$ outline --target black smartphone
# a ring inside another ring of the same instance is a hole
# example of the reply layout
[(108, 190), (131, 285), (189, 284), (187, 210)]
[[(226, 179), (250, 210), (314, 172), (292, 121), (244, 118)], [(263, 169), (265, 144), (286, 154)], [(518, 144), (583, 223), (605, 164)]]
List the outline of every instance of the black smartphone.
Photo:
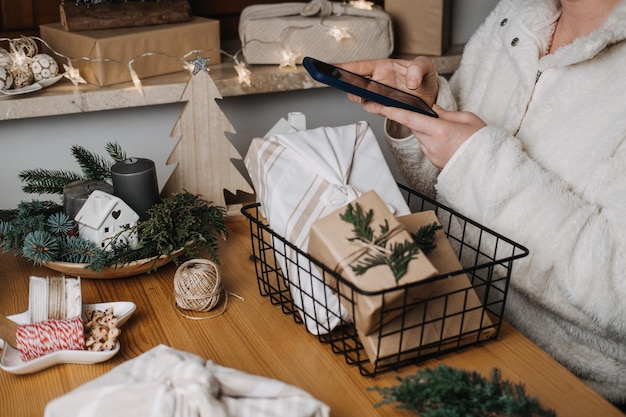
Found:
[(433, 117), (439, 117), (432, 108), (423, 100), (419, 97), (360, 75), (310, 57), (305, 57), (302, 62), (303, 66), (314, 79), (320, 82), (377, 103), (392, 107), (397, 107), (421, 113)]

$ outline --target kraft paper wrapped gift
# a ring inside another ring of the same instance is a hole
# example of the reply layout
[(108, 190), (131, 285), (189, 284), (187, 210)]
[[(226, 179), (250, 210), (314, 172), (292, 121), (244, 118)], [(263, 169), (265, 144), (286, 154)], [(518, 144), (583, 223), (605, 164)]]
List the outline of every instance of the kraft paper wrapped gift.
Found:
[[(416, 291), (403, 289), (405, 285), (424, 280), (437, 274), (437, 270), (421, 250), (408, 263), (406, 272), (401, 277), (396, 277), (388, 264), (382, 264), (371, 267), (361, 274), (355, 272), (352, 267), (366, 263), (366, 259), (380, 255), (391, 258), (391, 254), (387, 252), (397, 245), (414, 242), (409, 232), (398, 222), (385, 203), (374, 191), (370, 191), (350, 203), (353, 209), (357, 211), (357, 204), (362, 210), (364, 215), (370, 210), (372, 215), (369, 225), (373, 232), (372, 242), (355, 241), (355, 225), (340, 218), (347, 211), (344, 207), (318, 220), (311, 227), (308, 253), (347, 280), (351, 285), (339, 282), (338, 287), (341, 294), (340, 300), (349, 305), (343, 305), (354, 315), (353, 320), (357, 329), (367, 335), (402, 312), (402, 305), (428, 296), (421, 287), (414, 287)], [(388, 227), (389, 232), (385, 233), (381, 230), (382, 226)], [(328, 282), (331, 287), (336, 288), (336, 282)], [(386, 244), (381, 244), (380, 240), (386, 240)], [(327, 279), (335, 279), (328, 275)], [(381, 291), (385, 293), (372, 294)]]
[[(309, 231), (312, 223), (358, 197), (364, 192), (375, 190), (395, 215), (410, 214), (409, 209), (388, 166), (375, 136), (367, 122), (359, 122), (351, 125), (336, 127), (323, 127), (253, 139), (244, 160), (264, 216), (272, 230), (306, 253), (309, 242)], [(340, 324), (351, 319), (336, 297), (324, 283), (316, 269), (308, 277), (295, 263), (301, 261), (295, 250), (276, 239), (273, 243), (284, 275), (290, 282), (291, 296), (309, 332), (315, 334), (327, 333)], [(283, 254), (295, 262), (285, 262), (279, 253)]]
[(392, 18), (395, 34), (395, 53), (404, 54), (442, 56), (450, 45), (451, 31), (451, 14), (452, 0), (385, 0), (385, 10)]
[[(402, 316), (396, 318), (369, 335), (357, 328), (359, 338), (371, 362), (380, 366), (429, 354), (450, 347), (466, 345), (491, 338), (495, 335), (495, 330), (478, 296), (466, 274), (461, 272), (463, 269), (443, 231), (438, 230), (434, 241), (436, 248), (428, 254), (428, 258), (441, 274), (452, 274), (448, 277), (424, 283), (422, 291), (428, 294), (428, 301), (418, 301)], [(440, 223), (434, 211), (425, 211), (396, 218), (409, 232), (416, 232), (420, 227), (434, 222)]]
[(247, 6), (241, 13), (239, 28), (239, 33), (243, 54), (249, 64), (283, 64), (283, 50), (296, 55), (295, 63), (299, 64), (306, 55), (331, 63), (337, 63), (365, 59), (387, 58), (393, 52), (394, 40), (392, 23), (388, 13), (378, 8), (367, 10), (359, 9), (352, 6), (347, 2), (331, 2), (327, 0), (314, 0), (308, 3), (289, 2), (285, 3)]
[[(209, 65), (221, 62), (219, 26), (218, 20), (195, 17), (190, 21), (183, 23), (112, 29), (91, 30), (76, 32), (67, 32), (60, 23), (40, 25), (41, 37), (55, 51), (73, 59), (72, 65), (79, 70), (81, 75), (88, 83), (102, 86), (131, 81), (128, 63), (134, 59), (133, 68), (141, 79), (184, 70), (182, 59), (189, 61), (195, 58), (195, 51), (201, 51), (203, 58), (210, 58)], [(89, 58), (87, 60), (77, 58)]]

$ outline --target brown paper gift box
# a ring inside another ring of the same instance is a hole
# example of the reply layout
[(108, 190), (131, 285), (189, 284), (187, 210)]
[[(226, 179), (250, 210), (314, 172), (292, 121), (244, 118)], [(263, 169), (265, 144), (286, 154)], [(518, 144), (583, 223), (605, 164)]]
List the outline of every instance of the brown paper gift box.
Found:
[(385, 0), (384, 9), (393, 19), (395, 38), (395, 53), (417, 55), (425, 55), (438, 56), (442, 55), (450, 45), (451, 29), (451, 0)]
[[(184, 70), (182, 59), (189, 61), (196, 57), (195, 53), (185, 56), (191, 52), (199, 50), (204, 58), (210, 58), (209, 65), (219, 63), (221, 59), (219, 25), (219, 20), (194, 17), (190, 22), (115, 29), (91, 30), (76, 32), (67, 32), (60, 23), (40, 25), (41, 37), (55, 51), (72, 59), (72, 65), (79, 70), (81, 75), (88, 83), (102, 86), (130, 81), (131, 77), (128, 64), (134, 58), (133, 67), (140, 79)], [(90, 61), (78, 58), (88, 58)]]
[[(410, 307), (405, 314), (384, 325), (376, 332), (368, 334), (357, 329), (361, 342), (370, 361), (375, 365), (384, 366), (386, 362), (393, 363), (431, 354), (453, 347), (467, 345), (493, 337), (496, 331), (487, 315), (477, 294), (465, 273), (453, 274), (463, 269), (447, 239), (444, 232), (440, 230), (436, 234), (435, 240), (436, 248), (428, 254), (428, 258), (441, 274), (451, 273), (451, 276), (421, 285), (427, 287), (428, 301), (420, 301)], [(421, 226), (439, 221), (434, 211), (425, 211), (396, 218), (410, 232), (416, 232)]]
[[(352, 284), (329, 282), (328, 286), (339, 290), (340, 300), (350, 312), (357, 328), (365, 334), (372, 332), (383, 323), (386, 323), (402, 312), (402, 304), (426, 297), (419, 287), (416, 291), (405, 291), (402, 287), (407, 284), (420, 281), (436, 275), (438, 271), (421, 251), (409, 264), (406, 272), (397, 282), (388, 265), (373, 266), (362, 275), (356, 275), (351, 267), (370, 254), (367, 248), (349, 242), (348, 239), (354, 237), (353, 225), (339, 218), (347, 209), (344, 207), (324, 217), (312, 224), (309, 236), (309, 254), (339, 274)], [(375, 191), (369, 191), (351, 202), (354, 208), (358, 203), (364, 211), (373, 210), (373, 216), (370, 226), (374, 231), (375, 237), (380, 235), (379, 226), (388, 222), (389, 230), (398, 230), (389, 240), (387, 244), (388, 248), (395, 242), (402, 243), (412, 239), (409, 233), (400, 225), (387, 206)], [(325, 274), (325, 279), (333, 279), (330, 274)]]

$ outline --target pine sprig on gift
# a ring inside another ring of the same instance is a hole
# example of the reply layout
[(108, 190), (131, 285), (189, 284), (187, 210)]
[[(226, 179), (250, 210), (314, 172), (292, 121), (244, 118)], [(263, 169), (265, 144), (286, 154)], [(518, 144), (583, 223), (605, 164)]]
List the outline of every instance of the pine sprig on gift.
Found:
[(384, 253), (376, 252), (372, 255), (369, 255), (351, 267), (355, 275), (364, 275), (369, 268), (380, 265), (387, 265), (390, 269), (396, 281), (406, 274), (410, 261), (416, 258), (419, 253), (419, 246), (414, 242), (406, 241), (402, 243), (394, 242), (391, 247), (389, 253)]
[(443, 229), (441, 225), (435, 222), (427, 225), (422, 226), (418, 231), (414, 233), (410, 233), (413, 239), (422, 251), (426, 254), (430, 253), (436, 248), (435, 239), (436, 232)]
[(359, 241), (372, 249), (365, 258), (361, 259), (356, 265), (351, 265), (352, 271), (357, 275), (364, 275), (370, 268), (381, 265), (388, 265), (397, 283), (406, 274), (409, 263), (418, 256), (420, 250), (427, 252), (432, 251), (436, 246), (434, 242), (435, 233), (442, 228), (437, 223), (421, 226), (418, 232), (410, 234), (413, 240), (400, 243), (396, 241), (389, 249), (387, 246), (390, 229), (389, 222), (385, 218), (385, 223), (379, 226), (380, 233), (377, 237), (370, 225), (374, 214), (372, 208), (365, 213), (358, 202), (353, 206), (350, 202), (344, 212), (340, 214), (340, 219), (353, 225), (353, 231), (355, 235), (347, 240), (352, 241)]
[(499, 370), (494, 368), (490, 379), (482, 377), (479, 373), (455, 369), (445, 365), (440, 365), (434, 369), (425, 368), (412, 375), (397, 378), (400, 384), (390, 387), (372, 387), (368, 390), (377, 391), (383, 398), (373, 406), (377, 407), (396, 403), (396, 408), (412, 411), (422, 417), (464, 416), (485, 417), (557, 417), (553, 410), (542, 408), (536, 397), (529, 397), (526, 393), (523, 384), (514, 384), (507, 380), (503, 380)]

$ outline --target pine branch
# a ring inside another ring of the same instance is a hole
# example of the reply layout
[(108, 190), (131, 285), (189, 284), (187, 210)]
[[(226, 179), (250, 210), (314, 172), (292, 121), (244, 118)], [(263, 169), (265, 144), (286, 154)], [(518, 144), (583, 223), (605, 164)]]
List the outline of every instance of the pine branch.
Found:
[(344, 213), (340, 214), (340, 219), (353, 225), (355, 236), (347, 239), (351, 241), (358, 240), (381, 249), (380, 251), (370, 251), (366, 257), (362, 259), (355, 265), (351, 265), (352, 271), (357, 275), (364, 275), (370, 268), (381, 265), (388, 265), (397, 283), (407, 272), (409, 263), (418, 256), (422, 247), (431, 250), (435, 247), (434, 240), (435, 232), (442, 227), (435, 223), (421, 227), (415, 235), (411, 234), (413, 238), (418, 238), (413, 241), (406, 240), (402, 243), (396, 242), (389, 249), (387, 246), (390, 228), (389, 223), (386, 218), (383, 225), (379, 225), (380, 234), (376, 237), (370, 224), (373, 219), (373, 209), (364, 212), (360, 204), (355, 205), (349, 204)]
[(111, 176), (110, 169), (111, 169), (112, 163), (106, 160), (102, 157), (94, 153), (87, 150), (83, 147), (75, 144), (71, 149), (73, 155), (80, 166), (86, 179), (103, 181), (112, 177)]
[(128, 158), (126, 153), (117, 142), (110, 142), (106, 144), (105, 149), (109, 155), (116, 163), (119, 162), (126, 160)]
[(502, 378), (498, 369), (493, 369), (490, 380), (475, 372), (459, 370), (440, 364), (436, 369), (425, 368), (412, 375), (397, 378), (400, 384), (390, 387), (372, 387), (368, 390), (377, 391), (383, 398), (373, 406), (377, 407), (397, 403), (396, 408), (413, 411), (423, 417), (450, 416), (464, 416), (487, 417), (501, 416), (514, 417), (557, 417), (553, 410), (542, 408), (537, 399), (527, 395), (522, 384), (514, 384)]
[(64, 170), (52, 170), (36, 168), (34, 169), (21, 171), (18, 176), (22, 182), (27, 183), (21, 188), (25, 193), (42, 194), (63, 194), (63, 187), (67, 184), (71, 182), (84, 179), (79, 174)]
[(435, 237), (436, 232), (443, 229), (441, 225), (435, 222), (427, 225), (422, 226), (417, 232), (411, 234), (412, 237), (422, 251), (426, 254), (430, 253), (436, 248), (436, 244), (434, 243)]

